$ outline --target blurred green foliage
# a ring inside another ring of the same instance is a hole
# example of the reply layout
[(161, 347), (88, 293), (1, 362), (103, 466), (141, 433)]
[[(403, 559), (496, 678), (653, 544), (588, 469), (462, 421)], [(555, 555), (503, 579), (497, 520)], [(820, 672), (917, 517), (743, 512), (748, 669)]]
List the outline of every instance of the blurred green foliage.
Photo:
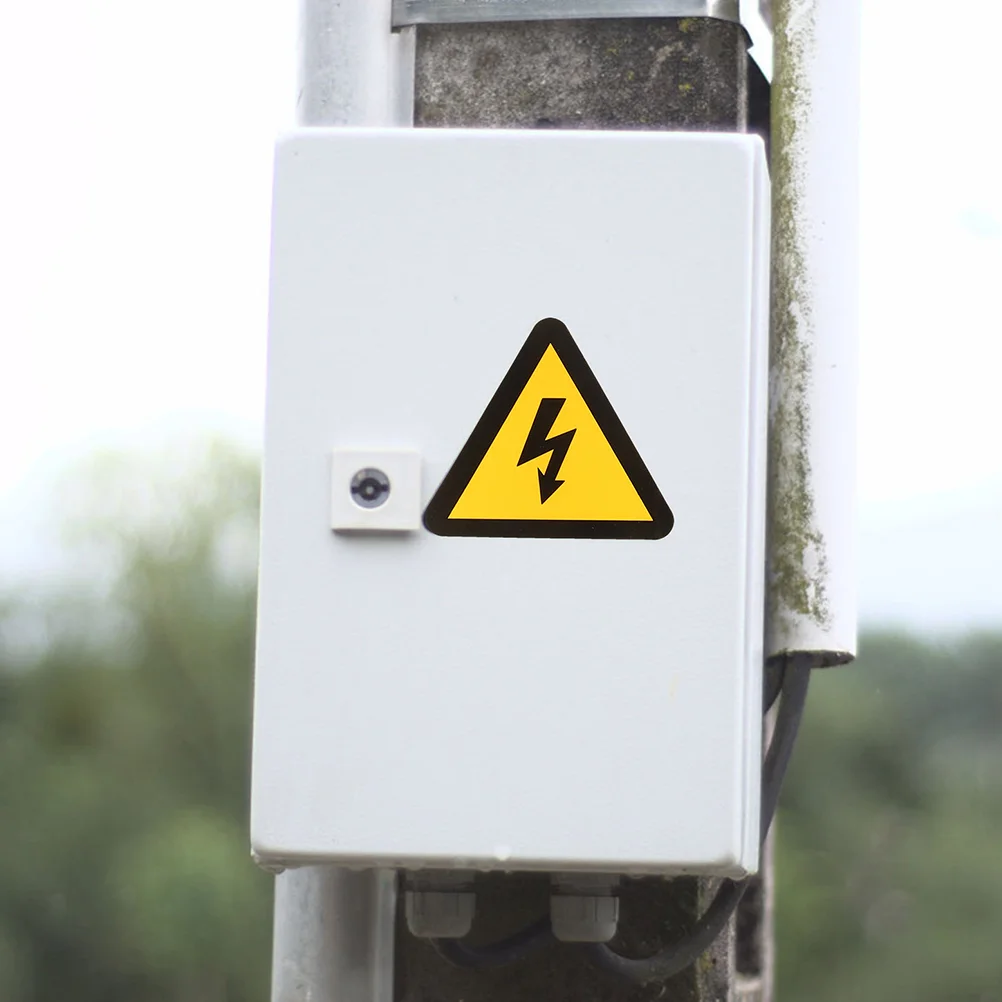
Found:
[[(250, 725), (257, 472), (254, 461), (214, 445), (139, 467), (132, 458), (107, 457), (60, 490), (75, 566), (72, 590), (35, 598), (18, 595), (0, 606), (0, 1002), (265, 1002), (269, 993), (270, 881), (249, 861), (246, 828)], [(996, 947), (1002, 916), (1002, 635), (935, 645), (899, 635), (869, 636), (857, 667), (818, 674), (784, 800), (778, 849), (780, 1002), (1002, 1002), (1002, 951)]]
[(1002, 1001), (1002, 753), (1002, 636), (978, 636), (940, 645), (886, 633), (865, 638), (859, 663), (847, 669), (816, 673), (803, 730), (784, 795), (778, 842), (779, 999), (783, 1002), (991, 1002)]
[(254, 463), (219, 446), (180, 456), (156, 472), (115, 457), (107, 457), (65, 488), (74, 514), (70, 544), (88, 583), (69, 596), (8, 602), (0, 667), (0, 1001), (7, 1002), (252, 1002), (267, 999), (270, 940), (270, 880), (250, 861), (246, 831), (254, 603), (253, 549), (258, 474)]

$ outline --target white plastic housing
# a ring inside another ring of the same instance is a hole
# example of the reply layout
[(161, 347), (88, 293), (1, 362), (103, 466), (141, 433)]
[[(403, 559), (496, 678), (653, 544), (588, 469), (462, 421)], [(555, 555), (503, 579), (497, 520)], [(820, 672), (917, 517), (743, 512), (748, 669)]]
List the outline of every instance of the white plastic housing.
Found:
[(770, 604), (766, 654), (811, 653), (815, 667), (851, 662), (857, 651), (856, 489), (859, 272), (859, 211), (860, 47), (862, 0), (785, 0), (774, 5), (776, 60), (773, 95), (780, 108), (773, 145), (778, 207), (773, 245), (775, 256), (771, 445), (774, 455)]
[[(252, 839), (257, 857), (271, 865), (331, 861), (342, 865), (741, 875), (758, 867), (763, 627), (768, 189), (762, 145), (755, 137), (639, 133), (308, 130), (282, 140), (277, 156), (255, 712)], [(419, 454), (423, 506), (434, 495), (535, 324), (550, 316), (564, 322), (674, 514), (674, 529), (663, 539), (448, 538), (427, 532), (331, 532), (331, 456), (341, 450)]]

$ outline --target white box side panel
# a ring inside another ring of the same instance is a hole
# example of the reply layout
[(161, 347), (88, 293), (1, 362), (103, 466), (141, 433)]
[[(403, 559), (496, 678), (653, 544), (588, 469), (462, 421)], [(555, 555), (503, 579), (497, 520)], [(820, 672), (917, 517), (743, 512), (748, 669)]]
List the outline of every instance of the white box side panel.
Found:
[[(750, 453), (763, 333), (756, 321), (756, 187), (762, 146), (751, 138), (634, 134), (354, 132), (337, 130), (294, 135), (280, 145), (277, 162), (255, 718), (252, 838), (257, 854), (273, 861), (333, 860), (345, 863), (740, 873), (756, 867), (760, 691), (761, 593), (750, 597), (764, 492), (759, 459)], [(421, 454), (424, 504), (440, 483), (534, 324), (547, 316), (565, 322), (675, 514), (675, 529), (664, 540), (444, 539), (423, 531), (382, 537), (330, 532), (331, 450), (396, 450)]]
[[(767, 162), (763, 155), (757, 159), (755, 175), (756, 191), (752, 286), (751, 292), (752, 318), (751, 395), (748, 456), (748, 520), (747, 608), (746, 623), (748, 698), (746, 702), (746, 727), (752, 744), (763, 739), (763, 678), (766, 601), (766, 506), (762, 500), (767, 480), (768, 446), (769, 297), (770, 293), (771, 187)], [(750, 754), (746, 762), (746, 794), (748, 806), (745, 853), (749, 859), (761, 850), (760, 812), (762, 759)]]

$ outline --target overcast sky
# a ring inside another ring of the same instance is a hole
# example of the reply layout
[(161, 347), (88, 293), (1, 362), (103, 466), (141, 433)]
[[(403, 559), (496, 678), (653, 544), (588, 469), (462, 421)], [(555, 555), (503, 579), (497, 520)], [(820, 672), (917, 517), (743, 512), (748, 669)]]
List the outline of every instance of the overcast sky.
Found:
[[(274, 134), (292, 121), (295, 0), (176, 0), (167, 6), (131, 0), (0, 0), (0, 341), (0, 575), (29, 567), (40, 543), (27, 528), (54, 471), (101, 443), (123, 441), (141, 448), (177, 425), (222, 427), (256, 443), (263, 402), (271, 152)], [(998, 127), (997, 39), (1002, 36), (1002, 5), (982, 5), (961, 39), (944, 34), (942, 3), (864, 0), (863, 291), (860, 439), (863, 617), (928, 628), (1002, 624), (1002, 475), (1000, 366), (1002, 362), (1002, 131)]]

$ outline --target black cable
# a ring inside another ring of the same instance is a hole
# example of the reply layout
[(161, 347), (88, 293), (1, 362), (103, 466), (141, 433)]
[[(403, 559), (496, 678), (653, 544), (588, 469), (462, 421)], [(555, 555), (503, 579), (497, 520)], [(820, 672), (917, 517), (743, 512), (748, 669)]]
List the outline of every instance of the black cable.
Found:
[[(604, 944), (591, 944), (585, 947), (588, 957), (597, 966), (637, 984), (666, 979), (689, 967), (710, 947), (723, 930), (740, 901), (750, 881), (747, 877), (742, 881), (724, 880), (707, 909), (684, 939), (647, 958), (629, 958), (617, 953)], [(775, 692), (766, 692), (766, 709), (779, 697), (780, 703), (773, 735), (763, 765), (761, 815), (761, 839), (765, 840), (775, 812), (804, 711), (811, 672), (808, 660), (790, 656), (771, 677), (779, 681)], [(471, 946), (458, 939), (433, 939), (429, 942), (444, 960), (459, 968), (480, 969), (499, 967), (518, 961), (555, 940), (548, 915), (504, 940), (486, 946)]]
[(727, 879), (722, 884), (707, 909), (684, 939), (647, 958), (629, 958), (614, 951), (605, 944), (590, 944), (584, 948), (588, 957), (596, 967), (639, 985), (665, 980), (691, 966), (713, 943), (723, 930), (740, 902), (749, 880), (735, 881)]
[[(725, 880), (707, 909), (686, 937), (647, 958), (629, 958), (617, 953), (604, 944), (591, 944), (585, 948), (589, 959), (598, 967), (640, 985), (665, 980), (690, 966), (708, 949), (721, 933), (740, 901), (751, 880), (746, 878), (740, 881)], [(807, 659), (790, 657), (784, 667), (779, 710), (773, 735), (763, 766), (763, 787), (761, 811), (761, 835), (764, 842), (776, 810), (782, 785), (799, 729), (807, 696), (811, 670)]]
[(777, 714), (773, 733), (763, 766), (763, 789), (761, 811), (761, 837), (764, 842), (777, 809), (783, 784), (802, 721), (807, 699), (812, 670), (812, 658), (807, 655), (796, 655), (786, 658), (779, 710)]
[(440, 956), (455, 967), (473, 969), (500, 967), (520, 960), (553, 941), (550, 919), (548, 915), (506, 939), (484, 946), (471, 946), (458, 939), (431, 939), (431, 944)]
[(772, 709), (780, 694), (785, 674), (786, 658), (767, 662), (763, 674), (763, 714), (767, 713)]

